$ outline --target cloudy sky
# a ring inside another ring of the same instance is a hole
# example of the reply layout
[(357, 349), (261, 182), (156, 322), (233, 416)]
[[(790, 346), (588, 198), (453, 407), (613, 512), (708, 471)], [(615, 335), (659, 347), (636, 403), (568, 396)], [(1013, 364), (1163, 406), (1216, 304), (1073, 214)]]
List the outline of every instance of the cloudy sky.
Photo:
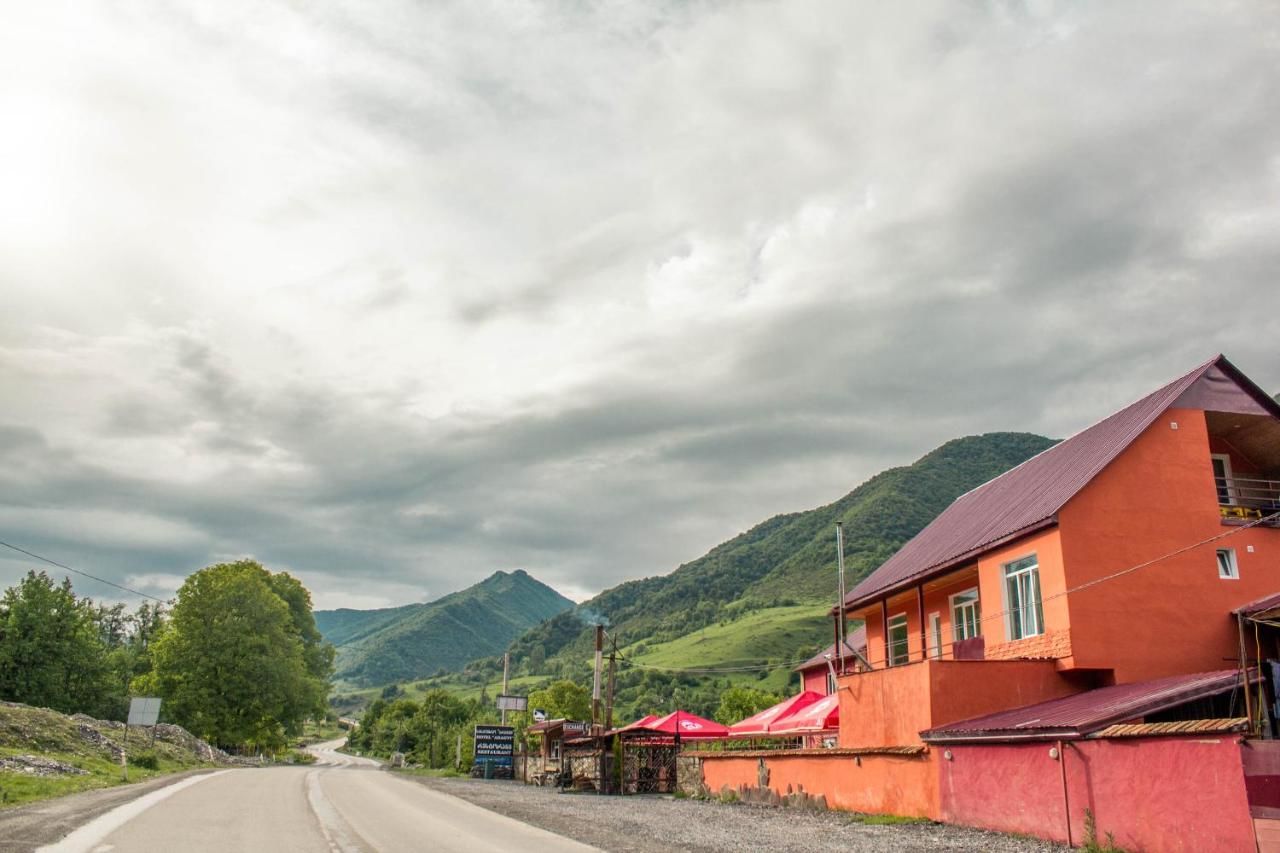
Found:
[[(303, 578), (321, 606), (373, 607), (431, 599), (502, 569), (522, 567), (574, 597), (674, 567), (770, 515), (826, 503), (886, 466), (909, 462), (950, 437), (1000, 429), (1067, 435), (1222, 350), (1265, 388), (1280, 391), (1280, 8), (1273, 4), (717, 2), (166, 2), (22, 3), (6, 9), (0, 47), (0, 538), (155, 595), (168, 596), (186, 574), (215, 560), (250, 555)], [(0, 555), (0, 583), (9, 584), (34, 562)], [(85, 594), (115, 599), (114, 590), (77, 580)]]

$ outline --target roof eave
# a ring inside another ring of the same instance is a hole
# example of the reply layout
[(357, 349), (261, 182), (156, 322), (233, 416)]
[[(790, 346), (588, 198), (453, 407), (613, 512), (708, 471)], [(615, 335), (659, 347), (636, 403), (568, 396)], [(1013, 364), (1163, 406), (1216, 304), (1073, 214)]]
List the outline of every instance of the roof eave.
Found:
[[(852, 601), (846, 601), (844, 609), (848, 612), (903, 592), (955, 569), (965, 563), (973, 560), (987, 552), (1002, 547), (1020, 539), (1056, 525), (1058, 521), (1057, 512), (1047, 518), (986, 544), (977, 547), (927, 569), (898, 583)], [(828, 614), (834, 616), (837, 608), (831, 608)]]

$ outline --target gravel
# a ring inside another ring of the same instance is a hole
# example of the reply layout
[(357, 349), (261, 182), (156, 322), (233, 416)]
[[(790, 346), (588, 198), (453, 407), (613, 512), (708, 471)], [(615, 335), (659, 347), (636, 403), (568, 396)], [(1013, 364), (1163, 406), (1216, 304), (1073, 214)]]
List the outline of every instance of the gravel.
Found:
[(520, 783), (449, 778), (406, 777), (496, 812), (615, 853), (644, 853), (675, 850), (698, 851), (802, 851), (825, 850), (860, 851), (987, 851), (991, 853), (1026, 853), (1069, 849), (1041, 840), (929, 822), (891, 825), (873, 825), (860, 822), (854, 814), (835, 811), (819, 812), (651, 795), (622, 797), (564, 793)]

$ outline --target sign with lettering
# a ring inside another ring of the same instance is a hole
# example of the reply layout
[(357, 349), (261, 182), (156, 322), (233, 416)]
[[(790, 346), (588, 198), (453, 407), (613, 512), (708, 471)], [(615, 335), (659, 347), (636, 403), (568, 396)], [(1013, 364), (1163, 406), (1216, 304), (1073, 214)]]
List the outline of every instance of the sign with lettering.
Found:
[(478, 764), (488, 761), (498, 766), (512, 766), (514, 750), (514, 728), (510, 726), (492, 725), (476, 725), (474, 729), (474, 760)]
[(572, 721), (565, 721), (563, 725), (563, 736), (567, 738), (585, 735), (587, 728), (586, 722)]
[(527, 697), (501, 694), (497, 698), (497, 709), (509, 711), (523, 711), (527, 710)]

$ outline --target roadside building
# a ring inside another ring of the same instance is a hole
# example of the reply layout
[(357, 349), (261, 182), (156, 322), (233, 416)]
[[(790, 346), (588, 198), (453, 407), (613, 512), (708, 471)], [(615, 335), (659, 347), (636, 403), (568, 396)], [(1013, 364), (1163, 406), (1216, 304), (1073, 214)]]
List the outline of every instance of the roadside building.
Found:
[[(768, 780), (771, 787), (799, 784), (839, 808), (930, 817), (1006, 829), (976, 802), (975, 784), (997, 808), (1028, 816), (1023, 826), (1040, 835), (1080, 842), (1086, 807), (1102, 833), (1116, 830), (1118, 843), (1152, 850), (1181, 849), (1170, 839), (1202, 837), (1220, 814), (1248, 814), (1259, 840), (1269, 836), (1280, 808), (1268, 792), (1280, 789), (1278, 742), (1244, 738), (1267, 729), (1263, 710), (1276, 699), (1270, 686), (1253, 686), (1248, 666), (1280, 654), (1280, 645), (1262, 629), (1280, 611), (1280, 405), (1221, 355), (963, 496), (847, 595), (844, 613), (865, 625), (866, 659), (838, 674), (839, 748), (823, 754), (773, 754), (753, 764), (706, 754), (703, 779), (712, 790)], [(1220, 748), (1213, 765), (1230, 777), (1198, 800), (1180, 795), (1167, 779), (1178, 755), (1195, 751), (1179, 730), (1112, 728), (1193, 722)], [(1032, 709), (1107, 708), (1115, 689), (1150, 698), (1170, 677), (1215, 690), (1169, 707), (1139, 703), (1119, 709), (1122, 718), (1081, 712), (1075, 734), (1035, 728)], [(1043, 787), (1045, 768), (1026, 769), (1019, 762), (1045, 759), (1050, 740), (1060, 781), (1055, 823), (1027, 803), (1023, 775)], [(1015, 712), (1027, 730), (997, 726), (959, 744), (956, 724), (993, 725), (1004, 712)], [(1147, 809), (1164, 816), (1160, 834), (1147, 837), (1120, 817)], [(1082, 783), (1095, 799), (1070, 794)], [(1224, 843), (1194, 849), (1239, 849)], [(1106, 746), (1124, 737), (1124, 749)], [(803, 666), (816, 673), (817, 657)]]
[(836, 651), (836, 643), (831, 644), (795, 668), (801, 678), (801, 692), (815, 692), (827, 696), (837, 691), (836, 678), (837, 668), (841, 667), (847, 670), (855, 668), (855, 662), (865, 658), (867, 647), (865, 626), (860, 626), (848, 633), (845, 642), (844, 658), (843, 665)]

